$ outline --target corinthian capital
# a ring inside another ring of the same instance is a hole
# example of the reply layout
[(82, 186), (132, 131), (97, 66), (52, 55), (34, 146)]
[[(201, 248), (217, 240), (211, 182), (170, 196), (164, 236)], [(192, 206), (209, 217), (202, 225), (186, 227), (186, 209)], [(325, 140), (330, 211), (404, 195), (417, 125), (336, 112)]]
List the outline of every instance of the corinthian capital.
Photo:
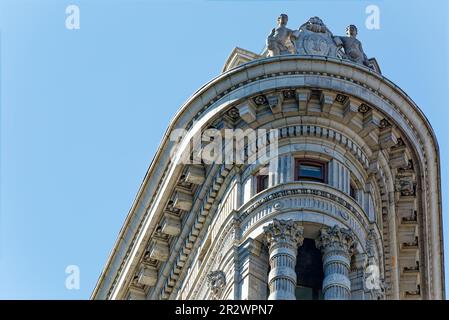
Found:
[(340, 228), (336, 225), (333, 227), (326, 227), (320, 230), (320, 235), (318, 240), (316, 240), (316, 246), (322, 250), (333, 249), (331, 248), (337, 249), (341, 249), (348, 252), (351, 255), (354, 247), (355, 238), (353, 232), (349, 229)]
[(269, 245), (277, 244), (282, 243), (287, 243), (296, 246), (301, 246), (304, 240), (303, 233), (303, 227), (299, 225), (299, 223), (292, 220), (280, 220), (274, 219), (270, 225), (264, 227), (264, 232), (266, 236)]

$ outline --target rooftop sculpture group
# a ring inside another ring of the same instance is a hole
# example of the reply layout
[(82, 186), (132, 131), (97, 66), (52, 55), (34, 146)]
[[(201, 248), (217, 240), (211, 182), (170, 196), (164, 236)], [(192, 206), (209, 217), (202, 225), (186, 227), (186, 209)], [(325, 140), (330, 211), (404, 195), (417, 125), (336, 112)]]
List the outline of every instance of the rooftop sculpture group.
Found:
[(278, 23), (277, 27), (273, 28), (266, 41), (267, 49), (267, 56), (272, 56), (288, 54), (315, 55), (319, 55), (347, 59), (366, 66), (371, 67), (367, 57), (363, 50), (361, 42), (356, 38), (357, 34), (357, 27), (354, 25), (349, 25), (346, 29), (346, 36), (334, 36), (319, 17), (312, 17), (297, 30), (292, 30), (286, 27), (289, 17), (285, 14), (281, 14), (278, 18)]

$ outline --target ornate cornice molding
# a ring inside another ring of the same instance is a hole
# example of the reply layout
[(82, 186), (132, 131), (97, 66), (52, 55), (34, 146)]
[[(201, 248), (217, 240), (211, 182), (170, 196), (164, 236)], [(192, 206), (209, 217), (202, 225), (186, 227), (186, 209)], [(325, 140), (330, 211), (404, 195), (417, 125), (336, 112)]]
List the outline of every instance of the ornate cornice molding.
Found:
[[(429, 222), (427, 226), (434, 249), (428, 253), (438, 271), (438, 276), (442, 275), (441, 260), (435, 261), (441, 242), (441, 234), (439, 229), (441, 225), (441, 201), (431, 201), (432, 196), (441, 199), (438, 174), (439, 170), (438, 149), (434, 133), (423, 114), (405, 93), (385, 78), (364, 67), (339, 59), (314, 57), (284, 56), (257, 60), (238, 67), (217, 77), (202, 88), (181, 108), (168, 128), (168, 132), (177, 127), (191, 128), (194, 121), (201, 119), (208, 110), (212, 111), (216, 108), (227, 108), (235, 102), (242, 98), (245, 94), (236, 92), (257, 81), (273, 78), (297, 77), (299, 86), (313, 86), (312, 77), (324, 77), (333, 80), (347, 82), (348, 86), (341, 86), (341, 91), (358, 96), (357, 86), (361, 90), (367, 89), (370, 93), (369, 104), (377, 108), (384, 105), (388, 114), (396, 113), (402, 122), (398, 127), (405, 132), (407, 137), (421, 146), (415, 150), (419, 155), (421, 165), (427, 164), (433, 167), (424, 166), (425, 190), (426, 213)], [(158, 209), (152, 206), (157, 190), (165, 191), (161, 183), (170, 178), (175, 170), (169, 170), (174, 164), (160, 162), (161, 156), (168, 153), (168, 134), (164, 139), (149, 170), (125, 223), (113, 252), (92, 296), (96, 298), (110, 298), (119, 277), (123, 277), (122, 270), (131, 270), (133, 263), (129, 258), (135, 259), (133, 252), (138, 252), (143, 244), (138, 235), (147, 231), (148, 225), (145, 221)], [(125, 240), (124, 235), (129, 233), (133, 235), (131, 240)], [(105, 282), (107, 272), (112, 282)], [(149, 191), (150, 179), (152, 185), (156, 187)], [(434, 274), (429, 274), (430, 280)], [(278, 87), (282, 87), (281, 80)]]

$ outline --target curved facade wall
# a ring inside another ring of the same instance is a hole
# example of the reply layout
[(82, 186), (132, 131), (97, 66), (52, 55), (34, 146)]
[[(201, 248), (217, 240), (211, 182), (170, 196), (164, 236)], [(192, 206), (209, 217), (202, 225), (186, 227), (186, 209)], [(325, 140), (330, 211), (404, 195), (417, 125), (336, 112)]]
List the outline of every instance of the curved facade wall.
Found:
[[(140, 189), (114, 250), (93, 294), (98, 299), (443, 299), (444, 291), (440, 180), (438, 147), (432, 129), (423, 114), (408, 96), (390, 81), (371, 69), (345, 60), (315, 56), (287, 55), (260, 59), (233, 68), (202, 87), (179, 111), (172, 122)], [(277, 154), (268, 157), (266, 163), (222, 164), (186, 164), (182, 161), (189, 146), (189, 139), (210, 128), (217, 131), (259, 129), (271, 130), (268, 140), (276, 136)], [(170, 139), (172, 132), (187, 128), (186, 142), (176, 145)], [(321, 266), (322, 274), (308, 277), (307, 264)], [(317, 280), (311, 286), (308, 278)]]

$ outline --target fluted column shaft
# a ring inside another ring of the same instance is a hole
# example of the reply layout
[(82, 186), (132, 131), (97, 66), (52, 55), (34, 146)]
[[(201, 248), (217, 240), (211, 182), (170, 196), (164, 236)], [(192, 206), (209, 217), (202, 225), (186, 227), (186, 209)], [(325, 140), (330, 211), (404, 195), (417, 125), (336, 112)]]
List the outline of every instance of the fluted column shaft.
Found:
[(346, 300), (350, 299), (351, 287), (351, 283), (349, 277), (351, 254), (352, 256), (354, 241), (354, 236), (351, 230), (340, 228), (337, 226), (331, 227), (326, 227), (321, 230), (319, 239), (316, 242), (317, 248), (321, 249), (323, 256), (323, 266), (324, 274), (323, 287), (322, 285), (325, 300)]
[(270, 294), (268, 300), (296, 300), (295, 292), (296, 284), (297, 279), (295, 269), (298, 246), (302, 245), (303, 241), (303, 228), (298, 223), (291, 220), (280, 220), (274, 219), (272, 223), (264, 228), (264, 232), (266, 236), (269, 247), (269, 260), (271, 269), (269, 273), (268, 280)]

